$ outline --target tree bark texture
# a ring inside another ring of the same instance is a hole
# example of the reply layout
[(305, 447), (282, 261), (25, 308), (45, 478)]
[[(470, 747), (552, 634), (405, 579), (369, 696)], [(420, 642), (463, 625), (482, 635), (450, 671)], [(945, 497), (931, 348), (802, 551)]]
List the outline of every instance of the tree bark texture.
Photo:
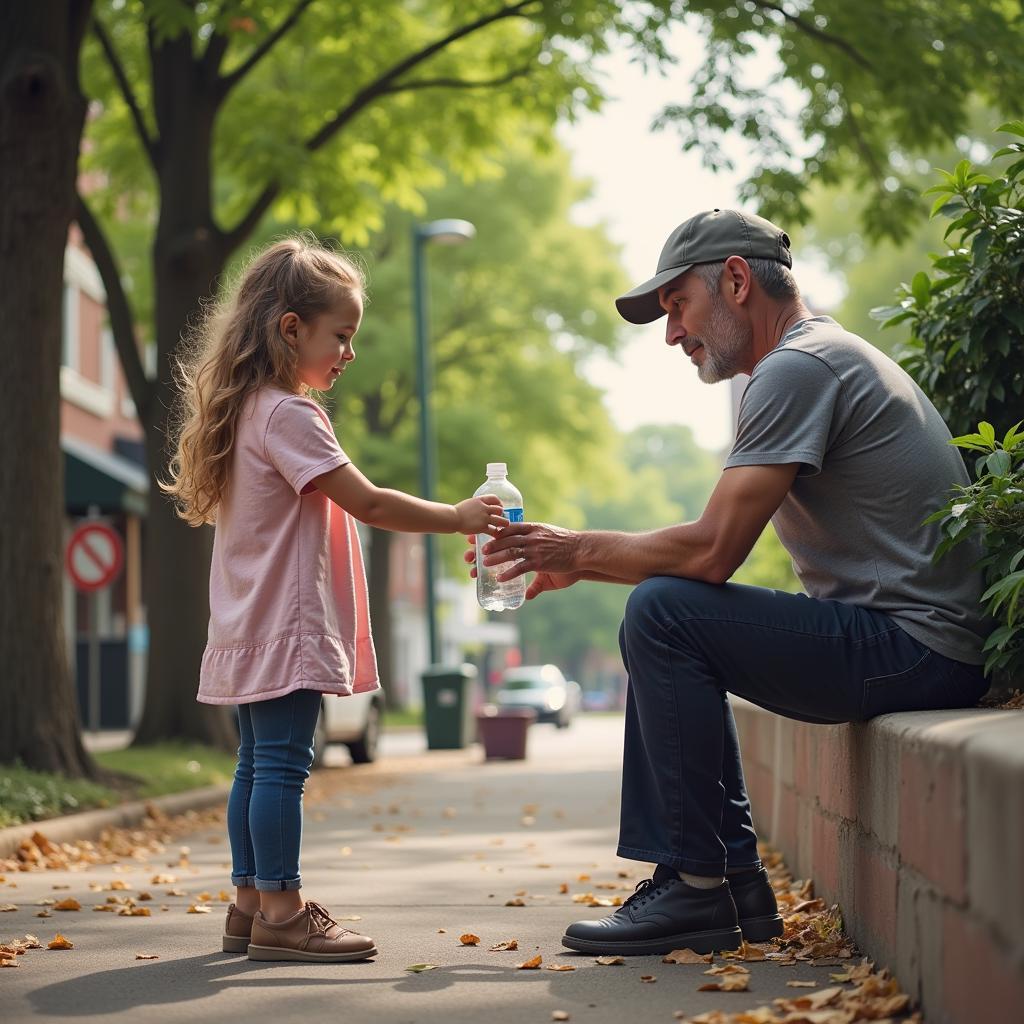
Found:
[[(149, 467), (156, 478), (169, 479), (168, 413), (176, 401), (170, 362), (183, 332), (198, 312), (200, 300), (212, 295), (229, 253), (212, 216), (210, 160), (216, 101), (192, 60), (189, 37), (184, 35), (152, 49), (154, 102), (161, 133), (155, 159), (161, 198), (154, 253), (157, 376), (145, 423)], [(145, 599), (150, 633), (145, 709), (134, 742), (139, 745), (169, 738), (189, 739), (232, 750), (238, 743), (227, 708), (196, 703), (196, 694), (209, 617), (209, 575), (213, 530), (208, 527), (193, 528), (177, 517), (165, 495), (155, 485), (150, 488), (147, 515)]]
[(82, 746), (63, 623), (63, 474), (60, 441), (60, 373), (64, 249), (75, 204), (76, 164), (87, 105), (78, 82), (79, 53), (91, 5), (90, 0), (35, 0), (6, 6), (0, 48), (0, 336), (5, 365), (0, 388), (0, 600), (0, 763), (19, 759), (32, 768), (94, 778), (99, 772)]

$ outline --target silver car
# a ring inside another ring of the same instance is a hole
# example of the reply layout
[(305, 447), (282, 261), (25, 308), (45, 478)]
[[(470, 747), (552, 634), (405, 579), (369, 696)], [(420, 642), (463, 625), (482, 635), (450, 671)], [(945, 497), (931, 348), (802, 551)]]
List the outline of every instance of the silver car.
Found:
[(315, 733), (314, 744), (314, 767), (323, 766), (326, 746), (331, 743), (341, 743), (347, 746), (353, 763), (368, 763), (377, 760), (383, 710), (383, 699), (381, 690), (347, 696), (324, 695)]
[(538, 722), (551, 722), (558, 728), (567, 728), (580, 708), (581, 689), (575, 681), (567, 680), (557, 665), (545, 664), (508, 669), (503, 674), (501, 686), (495, 696), (495, 702), (501, 707), (527, 707), (536, 711)]

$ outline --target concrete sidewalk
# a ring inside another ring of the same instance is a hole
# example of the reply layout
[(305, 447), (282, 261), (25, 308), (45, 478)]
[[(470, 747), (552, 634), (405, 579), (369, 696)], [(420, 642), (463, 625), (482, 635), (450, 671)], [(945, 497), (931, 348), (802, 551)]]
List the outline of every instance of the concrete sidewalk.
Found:
[[(527, 762), (483, 763), (480, 749), (390, 756), (373, 766), (328, 768), (314, 774), (307, 789), (302, 865), (304, 892), (376, 939), (381, 954), (372, 963), (332, 965), (262, 964), (220, 951), (224, 906), (216, 897), (229, 887), (229, 854), (223, 826), (193, 833), (146, 861), (74, 871), (7, 872), (0, 899), (20, 908), (0, 915), (0, 942), (34, 933), (45, 946), (59, 930), (75, 944), (70, 951), (32, 950), (18, 957), (19, 968), (0, 971), (3, 1020), (187, 1021), (286, 1020), (365, 1022), (548, 1022), (554, 1011), (566, 1011), (574, 1022), (620, 1024), (624, 1019), (672, 1021), (675, 1010), (693, 1016), (716, 1008), (736, 1012), (800, 994), (786, 982), (806, 979), (824, 988), (839, 967), (750, 963), (750, 992), (698, 992), (706, 965), (668, 965), (659, 957), (631, 958), (622, 966), (604, 966), (560, 946), (566, 923), (611, 912), (574, 903), (572, 894), (625, 897), (649, 868), (615, 858), (622, 720), (582, 716), (568, 732), (534, 726)], [(151, 918), (92, 912), (108, 895), (135, 896), (151, 891)], [(84, 909), (38, 919), (39, 899), (75, 897)], [(515, 969), (538, 952), (548, 964), (571, 964), (574, 972)], [(186, 912), (204, 890), (214, 896), (210, 915)], [(488, 952), (489, 945), (517, 938), (517, 952)], [(117, 879), (129, 885), (125, 892), (92, 891), (89, 884), (108, 886)], [(481, 938), (476, 947), (459, 945), (459, 936), (469, 931)], [(404, 969), (425, 962), (438, 967), (414, 974)], [(156, 874), (172, 874), (176, 882), (153, 883)], [(159, 960), (135, 960), (137, 953), (156, 954)], [(187, 845), (186, 866), (180, 865), (182, 842)]]

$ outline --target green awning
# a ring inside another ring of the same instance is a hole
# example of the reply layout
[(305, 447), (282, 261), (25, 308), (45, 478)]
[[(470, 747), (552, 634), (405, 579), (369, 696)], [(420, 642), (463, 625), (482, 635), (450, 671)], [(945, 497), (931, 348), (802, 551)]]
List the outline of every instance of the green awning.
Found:
[(64, 456), (65, 500), (67, 512), (72, 515), (87, 515), (94, 506), (100, 514), (126, 513), (139, 516), (145, 516), (147, 495), (149, 484), (148, 475), (142, 467), (118, 454), (101, 450), (71, 437), (61, 437), (61, 445)]

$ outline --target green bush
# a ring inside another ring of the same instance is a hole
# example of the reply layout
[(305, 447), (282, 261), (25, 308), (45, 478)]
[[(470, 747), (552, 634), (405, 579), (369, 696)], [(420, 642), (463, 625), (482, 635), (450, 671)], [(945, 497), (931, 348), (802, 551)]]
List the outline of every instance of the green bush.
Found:
[(111, 789), (86, 780), (73, 780), (60, 775), (35, 771), (27, 768), (20, 761), (12, 765), (0, 766), (0, 828), (77, 812), (91, 808), (112, 806), (119, 801), (118, 794)]
[[(993, 158), (1015, 158), (999, 178), (975, 171), (969, 161), (961, 161), (952, 173), (940, 170), (943, 180), (924, 193), (937, 195), (931, 215), (952, 217), (944, 237), (954, 246), (944, 254), (931, 256), (933, 276), (922, 270), (898, 289), (899, 304), (871, 310), (885, 328), (908, 320), (912, 339), (898, 354), (899, 361), (928, 394), (954, 434), (966, 434), (982, 418), (1006, 428), (1024, 417), (1024, 360), (1020, 359), (1024, 334), (1024, 142), (1015, 141), (995, 152)], [(1024, 120), (1005, 123), (998, 130), (1024, 140)]]
[(1024, 609), (1020, 600), (1024, 584), (1024, 451), (1024, 433), (1019, 422), (998, 442), (992, 424), (981, 422), (977, 433), (954, 438), (950, 442), (963, 449), (978, 453), (975, 484), (956, 487), (948, 503), (926, 521), (940, 521), (943, 538), (935, 554), (936, 560), (969, 536), (980, 536), (985, 553), (981, 562), (987, 587), (982, 599), (997, 625), (983, 648), (987, 652), (986, 671), (1001, 670), (1012, 677), (1018, 677), (1024, 669)]

